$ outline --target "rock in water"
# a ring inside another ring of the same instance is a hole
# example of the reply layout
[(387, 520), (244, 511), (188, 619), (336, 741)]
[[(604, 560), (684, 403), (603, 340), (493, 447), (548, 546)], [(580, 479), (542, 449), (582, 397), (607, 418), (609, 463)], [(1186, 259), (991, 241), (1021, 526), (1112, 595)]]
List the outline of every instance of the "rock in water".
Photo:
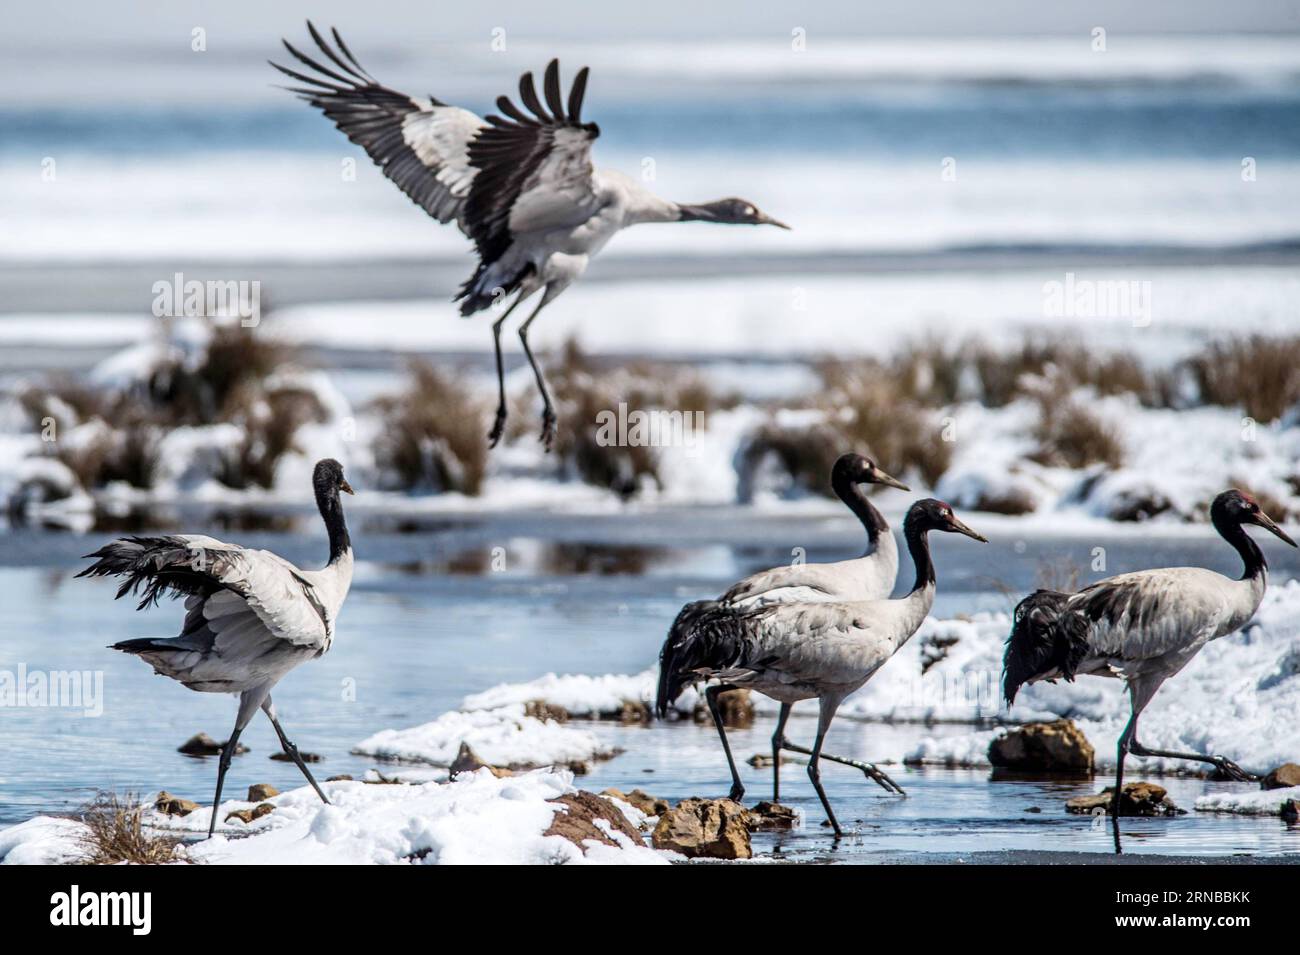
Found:
[(1261, 782), (1261, 788), (1265, 790), (1287, 788), (1300, 785), (1300, 765), (1293, 763), (1284, 763), (1268, 773)]
[[(217, 742), (206, 733), (200, 732), (190, 738), (178, 748), (178, 752), (191, 756), (207, 756), (220, 755), (224, 744)], [(241, 743), (235, 746), (235, 756), (250, 751)]]
[(262, 802), (280, 794), (276, 788), (269, 784), (262, 783), (250, 785), (247, 798), (248, 802)]
[(557, 810), (544, 836), (561, 836), (585, 851), (585, 840), (594, 840), (609, 846), (619, 846), (618, 842), (610, 836), (605, 829), (597, 825), (597, 821), (605, 821), (608, 829), (625, 835), (635, 844), (642, 845), (641, 836), (631, 825), (621, 810), (611, 802), (585, 790), (557, 797), (549, 802), (563, 808)]
[[(321, 755), (309, 752), (300, 751), (299, 756), (304, 763), (318, 763), (324, 759)], [(282, 751), (278, 751), (271, 754), (269, 758), (276, 761), (289, 762), (293, 762), (292, 757)]]
[[(755, 713), (749, 690), (742, 688), (726, 689), (718, 695), (718, 708), (725, 728), (747, 728), (753, 725)], [(705, 701), (702, 696), (694, 711), (694, 720), (698, 723), (712, 724), (712, 716)]]
[(676, 851), (690, 858), (749, 859), (752, 855), (746, 809), (730, 799), (686, 799), (661, 816), (652, 836), (652, 843), (656, 849)]
[[(1187, 813), (1174, 804), (1163, 787), (1145, 782), (1136, 782), (1123, 785), (1120, 801), (1120, 816), (1173, 816)], [(1115, 787), (1106, 787), (1100, 794), (1070, 798), (1066, 803), (1066, 812), (1076, 814), (1109, 814)]]
[(264, 802), (252, 808), (232, 811), (227, 814), (224, 821), (228, 822), (233, 818), (248, 824), (260, 818), (273, 812), (275, 808), (272, 804)]
[(767, 801), (763, 801), (756, 804), (752, 809), (748, 810), (746, 821), (747, 827), (752, 831), (777, 831), (794, 829), (797, 816), (794, 809)]
[(1031, 723), (1013, 729), (990, 744), (988, 755), (993, 766), (1019, 770), (1064, 771), (1079, 773), (1091, 772), (1094, 764), (1094, 749), (1080, 729), (1068, 718), (1048, 723)]
[(160, 791), (155, 802), (155, 810), (166, 815), (185, 816), (200, 807), (196, 802), (172, 795), (166, 791)]

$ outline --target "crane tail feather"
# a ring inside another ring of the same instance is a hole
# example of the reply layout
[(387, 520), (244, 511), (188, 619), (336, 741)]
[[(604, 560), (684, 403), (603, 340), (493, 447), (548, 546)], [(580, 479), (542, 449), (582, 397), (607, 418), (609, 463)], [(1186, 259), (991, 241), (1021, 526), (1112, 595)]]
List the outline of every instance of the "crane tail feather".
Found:
[(1023, 599), (1014, 610), (1012, 627), (1007, 640), (1003, 662), (1003, 693), (1008, 705), (1012, 704), (1021, 686), (1035, 680), (1059, 675), (1068, 681), (1073, 680), (1078, 667), (1088, 652), (1088, 624), (1084, 616), (1068, 608), (1069, 594), (1040, 589)]

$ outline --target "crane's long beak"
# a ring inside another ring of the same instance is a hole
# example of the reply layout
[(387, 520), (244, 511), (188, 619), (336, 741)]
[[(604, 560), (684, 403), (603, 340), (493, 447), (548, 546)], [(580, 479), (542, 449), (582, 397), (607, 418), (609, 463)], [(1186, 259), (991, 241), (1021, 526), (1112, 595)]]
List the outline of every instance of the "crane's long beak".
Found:
[(873, 473), (873, 479), (874, 483), (881, 484), (899, 489), (905, 491), (910, 491), (909, 487), (877, 467)]
[(765, 214), (760, 214), (760, 224), (767, 224), (775, 226), (784, 230), (790, 231), (791, 227), (788, 225)]
[(981, 542), (987, 543), (988, 539), (976, 532), (954, 516), (950, 520), (950, 525), (949, 530), (959, 533)]
[(1297, 546), (1296, 542), (1286, 533), (1284, 532), (1278, 524), (1261, 510), (1256, 515), (1255, 520), (1258, 525), (1268, 530), (1276, 536), (1293, 547)]
[(352, 487), (345, 479), (340, 482), (339, 489), (353, 496), (355, 492)]

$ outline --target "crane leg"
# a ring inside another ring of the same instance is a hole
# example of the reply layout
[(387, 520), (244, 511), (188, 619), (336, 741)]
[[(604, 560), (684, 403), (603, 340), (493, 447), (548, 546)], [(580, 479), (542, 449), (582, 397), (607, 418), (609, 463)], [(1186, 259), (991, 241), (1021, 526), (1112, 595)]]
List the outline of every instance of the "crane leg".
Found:
[(1144, 746), (1135, 737), (1130, 744), (1130, 751), (1137, 756), (1154, 756), (1204, 762), (1212, 764), (1224, 775), (1234, 781), (1258, 782), (1261, 777), (1247, 772), (1232, 761), (1220, 755), (1208, 755), (1151, 749)]
[(820, 780), (819, 761), (825, 735), (838, 705), (838, 700), (832, 702), (822, 698), (818, 727), (814, 745), (810, 753), (810, 760), (808, 766), (808, 776), (822, 804), (837, 839), (844, 834), (835, 816)]
[(250, 721), (263, 701), (269, 694), (270, 685), (242, 692), (235, 725), (231, 735), (223, 747), (218, 766), (218, 774), (208, 835), (209, 839), (213, 836), (225, 777), (237, 747), (239, 737)]
[(279, 722), (270, 695), (261, 706), (263, 710), (269, 719), (277, 734), (283, 750), (297, 766), (312, 787), (323, 803), (328, 805), (329, 801), (305, 764), (295, 744), (288, 739)]
[[(888, 792), (900, 795), (906, 795), (904, 790), (883, 771), (873, 764), (861, 761), (829, 754), (821, 754), (820, 758), (829, 761), (856, 768), (862, 771), (866, 777), (871, 779)], [(783, 740), (782, 748), (792, 751), (808, 755), (812, 753), (808, 748)]]
[(540, 312), (549, 302), (552, 297), (549, 286), (541, 301), (519, 328), (518, 334), (528, 361), (534, 373), (537, 385), (543, 401), (543, 429), (539, 440), (543, 443), (547, 451), (550, 452), (556, 433), (557, 418), (543, 374), (534, 357), (527, 338), (529, 328)]
[(500, 338), (503, 323), (526, 296), (521, 295), (515, 299), (500, 317), (492, 325), (499, 399), (494, 424), (488, 436), (489, 448), (494, 448), (502, 437), (507, 417), (507, 405), (504, 380), (504, 369)]
[(791, 703), (781, 703), (776, 728), (772, 738), (773, 778), (773, 803), (780, 804), (780, 772), (781, 750), (785, 744), (784, 729), (792, 707)]
[(1123, 782), (1123, 774), (1125, 758), (1130, 751), (1132, 738), (1135, 734), (1138, 716), (1138, 712), (1134, 711), (1125, 729), (1118, 740), (1117, 749), (1117, 767), (1113, 794), (1110, 812), (1115, 850), (1117, 855), (1122, 853), (1119, 823)]
[(740, 801), (744, 795), (744, 787), (739, 775), (729, 744), (717, 702), (718, 695), (724, 690), (730, 688), (720, 685), (712, 685), (707, 688), (705, 692), (706, 701), (721, 741), (726, 757), (732, 778), (732, 786), (728, 797), (734, 801)]
[(218, 764), (218, 773), (215, 792), (213, 799), (212, 814), (209, 827), (208, 838), (213, 836), (220, 807), (220, 803), (225, 777), (242, 731), (242, 727), (236, 726), (223, 747)]

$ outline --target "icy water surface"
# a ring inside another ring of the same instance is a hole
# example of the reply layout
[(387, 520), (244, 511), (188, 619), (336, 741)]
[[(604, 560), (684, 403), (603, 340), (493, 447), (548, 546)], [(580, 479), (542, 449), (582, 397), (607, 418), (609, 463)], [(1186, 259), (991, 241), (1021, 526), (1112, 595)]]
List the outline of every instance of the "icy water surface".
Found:
[[(283, 722), (303, 750), (321, 754), (318, 775), (360, 774), (377, 764), (348, 750), (379, 728), (415, 726), (458, 706), (466, 694), (547, 673), (636, 673), (649, 666), (680, 603), (713, 592), (747, 571), (787, 560), (790, 540), (801, 540), (814, 560), (851, 556), (860, 533), (848, 522), (730, 516), (726, 508), (709, 512), (574, 518), (540, 515), (491, 516), (432, 522), (401, 533), (381, 520), (359, 521), (355, 536), (362, 561), (331, 653), (293, 672), (273, 694)], [(204, 802), (210, 799), (216, 760), (181, 757), (175, 747), (198, 730), (224, 740), (235, 717), (231, 697), (193, 693), (153, 675), (140, 661), (104, 649), (121, 638), (175, 633), (181, 609), (169, 603), (140, 615), (105, 582), (72, 579), (80, 558), (100, 539), (20, 530), (9, 535), (0, 569), (0, 669), (95, 670), (103, 673), (103, 713), (98, 718), (50, 708), (0, 709), (0, 826), (41, 813), (71, 811), (103, 788), (144, 793), (163, 788)], [(822, 779), (850, 836), (833, 848), (802, 764), (783, 770), (783, 800), (803, 811), (807, 825), (792, 833), (756, 837), (760, 853), (809, 861), (868, 861), (1021, 851), (1042, 859), (1053, 853), (1110, 853), (1110, 827), (1063, 813), (1065, 798), (1100, 789), (1105, 780), (1001, 778), (987, 770), (889, 769), (909, 796), (889, 796), (849, 767), (825, 766)], [(729, 779), (712, 727), (681, 722), (643, 727), (594, 726), (602, 738), (626, 751), (579, 781), (585, 788), (641, 788), (663, 798), (725, 794)], [(1098, 541), (989, 532), (996, 540), (985, 549), (945, 540), (936, 543), (941, 616), (1010, 607), (1002, 587), (1019, 593), (1032, 585), (1041, 558), (1085, 561)], [(1269, 856), (1300, 853), (1300, 834), (1277, 820), (1190, 813), (1174, 819), (1125, 820), (1125, 853), (1185, 856)], [(1122, 535), (1107, 541), (1111, 573), (1142, 566), (1196, 562), (1230, 571), (1232, 554), (1208, 536), (1151, 538)], [(927, 735), (970, 728), (867, 724), (840, 719), (826, 744), (827, 751), (867, 759)], [(277, 748), (268, 723), (258, 718), (242, 738), (252, 750), (234, 762), (229, 783), (232, 794), (257, 781), (288, 789), (300, 783), (293, 765), (267, 759)], [(312, 533), (232, 533), (228, 536), (311, 565), (324, 543)], [(752, 729), (731, 732), (738, 760), (769, 751), (770, 720), (761, 717)], [(1201, 793), (1238, 786), (1192, 778), (1161, 778), (1177, 803), (1188, 808)], [(770, 798), (771, 770), (742, 766), (750, 800)], [(804, 703), (790, 724), (791, 738), (811, 742), (814, 707)], [(505, 569), (493, 570), (492, 547), (504, 547)], [(1300, 566), (1281, 564), (1274, 579), (1297, 575)]]

